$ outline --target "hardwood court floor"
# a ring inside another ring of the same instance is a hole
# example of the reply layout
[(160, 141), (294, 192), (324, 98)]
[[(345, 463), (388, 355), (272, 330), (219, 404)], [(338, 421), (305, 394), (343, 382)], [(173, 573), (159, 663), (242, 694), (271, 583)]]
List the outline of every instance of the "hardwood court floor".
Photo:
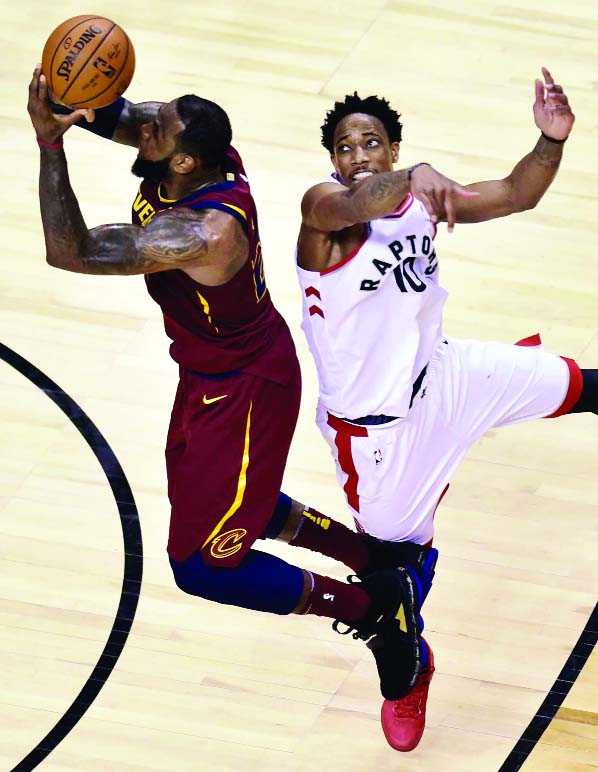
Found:
[[(46, 267), (37, 201), (37, 150), (25, 108), (29, 78), (49, 30), (82, 8), (71, 0), (57, 6), (26, 0), (3, 8), (0, 130), (3, 146), (1, 341), (55, 380), (86, 412), (112, 447), (133, 489), (143, 533), (144, 577), (136, 620), (117, 665), (88, 712), (40, 766), (49, 772), (239, 770), (496, 772), (510, 753), (558, 676), (597, 601), (598, 425), (594, 416), (574, 416), (491, 432), (471, 450), (438, 512), (436, 542), (441, 554), (436, 583), (426, 607), (427, 636), (437, 655), (425, 736), (416, 752), (396, 755), (381, 736), (375, 667), (365, 647), (337, 636), (323, 620), (264, 616), (201, 602), (175, 590), (164, 550), (168, 521), (162, 448), (176, 379), (158, 312), (139, 277), (84, 277)], [(300, 328), (300, 300), (292, 259), (302, 192), (329, 171), (318, 128), (335, 99), (353, 91), (386, 95), (402, 114), (405, 126), (400, 165), (426, 160), (461, 182), (504, 176), (538, 138), (532, 117), (533, 81), (545, 64), (566, 88), (578, 119), (557, 179), (537, 210), (487, 224), (438, 231), (437, 248), (449, 297), (445, 320), (448, 335), (512, 341), (541, 330), (546, 348), (574, 357), (585, 367), (598, 367), (596, 258), (598, 6), (588, 0), (497, 3), (366, 1), (193, 2), (125, 4), (107, 0), (96, 10), (125, 26), (137, 50), (137, 73), (127, 95), (133, 100), (168, 99), (192, 91), (216, 100), (228, 110), (259, 208), (268, 284), (295, 337), (304, 372), (303, 406), (284, 485), (289, 493), (348, 523), (331, 459), (313, 423), (317, 380)], [(73, 425), (41, 391), (10, 366), (1, 364), (0, 561), (0, 769), (12, 769), (63, 716), (101, 655), (120, 601), (124, 551), (118, 510), (101, 467)], [(557, 772), (598, 769), (598, 663), (594, 651), (561, 709), (521, 769)], [(89, 226), (127, 220), (137, 184), (127, 172), (135, 153), (72, 130), (66, 140), (71, 176)], [(320, 556), (278, 545), (267, 546), (288, 560), (342, 579), (345, 569)]]

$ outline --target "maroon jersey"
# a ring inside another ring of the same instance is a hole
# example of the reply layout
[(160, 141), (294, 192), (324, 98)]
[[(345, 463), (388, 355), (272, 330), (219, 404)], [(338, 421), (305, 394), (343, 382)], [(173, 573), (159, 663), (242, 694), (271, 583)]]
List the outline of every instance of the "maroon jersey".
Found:
[(132, 222), (145, 227), (158, 212), (169, 208), (182, 207), (196, 210), (219, 209), (236, 218), (241, 223), (248, 240), (248, 259), (239, 271), (224, 285), (206, 286), (195, 281), (183, 271), (178, 269), (148, 274), (145, 278), (149, 294), (162, 308), (166, 333), (172, 340), (170, 351), (172, 358), (185, 368), (209, 375), (241, 370), (283, 383), (288, 381), (288, 346), (290, 335), (286, 324), (273, 305), (265, 282), (256, 208), (240, 156), (232, 146), (228, 151), (225, 169), (225, 181), (197, 191), (179, 200), (168, 200), (161, 195), (160, 185), (143, 179), (132, 209)]

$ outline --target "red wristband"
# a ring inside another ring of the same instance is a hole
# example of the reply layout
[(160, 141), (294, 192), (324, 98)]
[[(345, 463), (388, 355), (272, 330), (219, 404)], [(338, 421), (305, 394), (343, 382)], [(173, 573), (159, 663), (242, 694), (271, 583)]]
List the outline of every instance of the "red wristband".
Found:
[(41, 139), (39, 136), (36, 136), (37, 143), (41, 147), (49, 149), (63, 149), (63, 140), (61, 139), (57, 142), (51, 143)]

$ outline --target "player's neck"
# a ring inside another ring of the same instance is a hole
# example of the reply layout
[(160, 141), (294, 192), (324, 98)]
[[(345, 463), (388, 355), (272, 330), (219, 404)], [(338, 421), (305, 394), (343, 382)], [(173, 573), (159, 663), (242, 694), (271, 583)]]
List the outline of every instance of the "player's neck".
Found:
[(184, 177), (183, 179), (169, 179), (161, 183), (161, 194), (165, 197), (171, 200), (179, 200), (204, 188), (221, 183), (225, 179), (220, 169), (216, 169), (191, 178)]

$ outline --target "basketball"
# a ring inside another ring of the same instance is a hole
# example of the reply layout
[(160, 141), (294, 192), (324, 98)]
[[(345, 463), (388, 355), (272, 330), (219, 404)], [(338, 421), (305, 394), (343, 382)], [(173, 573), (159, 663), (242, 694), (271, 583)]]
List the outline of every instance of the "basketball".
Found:
[(114, 22), (101, 16), (81, 15), (69, 19), (60, 24), (50, 35), (44, 47), (42, 57), (42, 72), (45, 76), (53, 99), (71, 108), (101, 108), (117, 100), (131, 83), (135, 67), (135, 55), (131, 41), (123, 29)]

